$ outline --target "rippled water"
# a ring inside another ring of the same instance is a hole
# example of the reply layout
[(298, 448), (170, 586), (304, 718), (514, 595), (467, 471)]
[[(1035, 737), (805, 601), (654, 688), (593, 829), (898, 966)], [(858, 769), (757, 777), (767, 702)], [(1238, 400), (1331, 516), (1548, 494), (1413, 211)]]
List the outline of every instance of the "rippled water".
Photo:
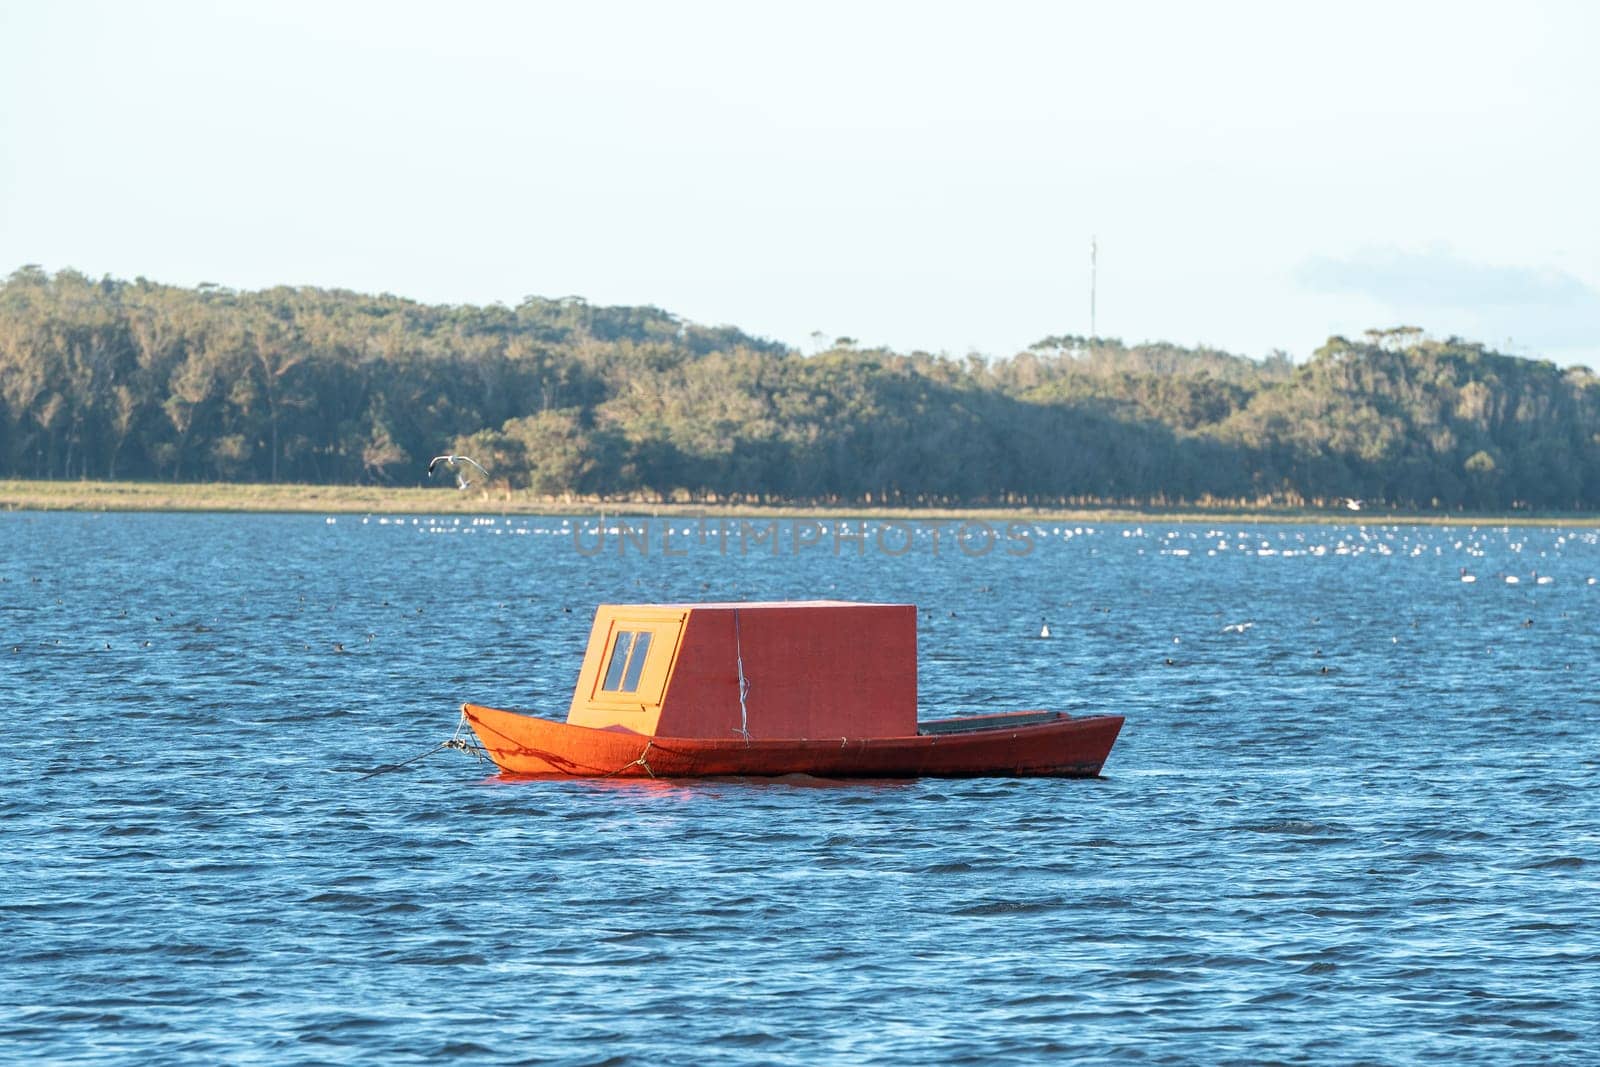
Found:
[[(660, 522), (621, 553), (557, 519), (463, 519), (0, 514), (0, 692), (6, 710), (0, 790), (5, 865), (0, 900), (0, 1056), (124, 1062), (989, 1063), (1075, 1058), (1153, 1061), (1595, 1061), (1600, 1048), (1600, 550), (1594, 530), (1346, 527), (1037, 527), (973, 556), (923, 527), (899, 556), (821, 534), (817, 545), (721, 546), (681, 519), (665, 546)], [(820, 596), (919, 603), (924, 715), (1042, 706), (1129, 717), (1100, 781), (503, 782), (454, 751), (366, 780), (359, 773), (425, 751), (452, 732), (461, 700), (564, 712), (595, 602)]]

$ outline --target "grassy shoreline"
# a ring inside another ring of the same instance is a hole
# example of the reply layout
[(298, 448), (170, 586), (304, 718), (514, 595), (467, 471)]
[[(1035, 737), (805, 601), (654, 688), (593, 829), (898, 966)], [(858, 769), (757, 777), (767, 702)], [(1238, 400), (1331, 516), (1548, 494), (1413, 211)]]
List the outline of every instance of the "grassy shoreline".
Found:
[(1600, 515), (1565, 513), (1488, 514), (1264, 507), (1189, 508), (1112, 506), (1076, 508), (978, 507), (969, 508), (791, 505), (714, 505), (620, 500), (570, 501), (517, 492), (317, 485), (0, 480), (0, 511), (101, 511), (368, 514), (626, 515), (708, 517), (792, 517), (825, 515), (892, 519), (947, 520), (999, 520), (1020, 519), (1109, 522), (1359, 523), (1600, 526)]

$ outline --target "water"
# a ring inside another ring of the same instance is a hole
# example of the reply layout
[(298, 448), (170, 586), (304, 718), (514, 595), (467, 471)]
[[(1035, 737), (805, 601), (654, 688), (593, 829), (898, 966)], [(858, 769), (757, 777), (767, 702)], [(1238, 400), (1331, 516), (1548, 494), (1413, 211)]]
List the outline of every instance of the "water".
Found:
[[(1, 773), (0, 1058), (88, 1062), (1025, 1063), (1056, 1059), (1212, 1062), (1593, 1061), (1600, 1053), (1600, 585), (1600, 548), (1594, 530), (1357, 527), (1038, 526), (973, 556), (922, 529), (901, 556), (845, 542), (721, 549), (682, 519), (664, 558), (659, 521), (639, 551), (574, 537), (563, 520), (6, 514), (0, 520), (0, 694), (7, 712)], [(1129, 721), (1100, 781), (502, 782), (454, 751), (363, 781), (359, 772), (427, 750), (451, 732), (461, 700), (563, 712), (596, 602), (824, 596), (919, 603), (925, 715), (1039, 706), (1126, 713)]]

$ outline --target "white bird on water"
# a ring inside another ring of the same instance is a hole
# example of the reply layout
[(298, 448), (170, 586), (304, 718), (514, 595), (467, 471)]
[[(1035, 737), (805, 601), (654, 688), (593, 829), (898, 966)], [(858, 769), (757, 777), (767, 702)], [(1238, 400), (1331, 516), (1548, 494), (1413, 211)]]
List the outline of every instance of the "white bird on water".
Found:
[(489, 476), (488, 471), (471, 458), (461, 455), (442, 455), (433, 458), (428, 465), (427, 474), (432, 477), (437, 466), (442, 464), (456, 476), (459, 490), (470, 486), (474, 481), (460, 466), (469, 465), (477, 470), (485, 481)]
[(1047, 623), (1043, 623), (1039, 636), (1042, 639), (1047, 639), (1051, 637), (1051, 630)]

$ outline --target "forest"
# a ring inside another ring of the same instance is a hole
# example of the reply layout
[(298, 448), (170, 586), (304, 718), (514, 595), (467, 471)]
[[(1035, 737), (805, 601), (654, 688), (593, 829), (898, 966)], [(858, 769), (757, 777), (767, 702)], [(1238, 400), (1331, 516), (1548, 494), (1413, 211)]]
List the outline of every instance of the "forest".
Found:
[(1600, 511), (1600, 381), (1587, 369), (1504, 355), (1462, 338), (1435, 339), (1410, 326), (1330, 339), (1305, 361), (1077, 336), (1050, 336), (1007, 358), (865, 349), (844, 338), (810, 355), (729, 327), (704, 327), (652, 307), (599, 307), (577, 298), (529, 298), (515, 306), (430, 306), (394, 296), (289, 286), (248, 293), (208, 284), (187, 288), (23, 267), (0, 284), (0, 476), (42, 479), (114, 479), (423, 485), (428, 458), (450, 450), (477, 458), (499, 488), (561, 498), (882, 505), (1337, 505), (1346, 497), (1412, 509)]

